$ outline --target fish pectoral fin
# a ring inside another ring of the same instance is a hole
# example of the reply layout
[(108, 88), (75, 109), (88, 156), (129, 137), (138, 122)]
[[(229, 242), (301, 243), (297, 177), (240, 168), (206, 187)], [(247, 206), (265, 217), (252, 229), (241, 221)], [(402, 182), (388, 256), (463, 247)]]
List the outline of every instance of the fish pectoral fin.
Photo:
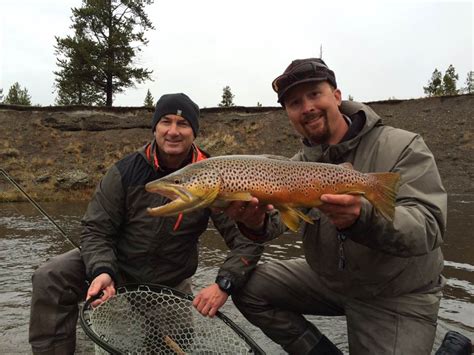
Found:
[(219, 199), (229, 201), (249, 201), (252, 199), (252, 195), (250, 193), (246, 192), (233, 192), (235, 193), (230, 193), (220, 194)]
[(281, 217), (284, 224), (292, 231), (297, 232), (299, 225), (301, 219), (310, 224), (314, 224), (313, 220), (299, 210), (289, 207), (276, 207), (280, 212)]
[(295, 210), (295, 211), (301, 219), (310, 224), (314, 224), (314, 221), (308, 216), (303, 213), (299, 210)]

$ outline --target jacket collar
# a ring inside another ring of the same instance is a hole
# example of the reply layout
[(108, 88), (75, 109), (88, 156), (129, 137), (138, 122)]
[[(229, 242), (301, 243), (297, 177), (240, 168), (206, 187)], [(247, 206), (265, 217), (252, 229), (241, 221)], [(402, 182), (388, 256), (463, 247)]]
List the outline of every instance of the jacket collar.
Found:
[[(156, 141), (155, 140), (145, 145), (140, 151), (141, 155), (145, 158), (149, 165), (153, 167), (155, 171), (162, 170), (164, 169), (160, 164), (156, 146)], [(198, 146), (193, 143), (188, 157), (184, 162), (183, 166), (208, 158), (209, 156), (205, 151), (201, 150)]]

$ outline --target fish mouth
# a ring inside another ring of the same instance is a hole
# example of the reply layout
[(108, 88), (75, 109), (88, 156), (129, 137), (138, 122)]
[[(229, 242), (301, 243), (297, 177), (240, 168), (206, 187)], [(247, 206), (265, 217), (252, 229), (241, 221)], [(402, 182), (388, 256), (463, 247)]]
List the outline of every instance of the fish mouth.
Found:
[(152, 216), (160, 216), (165, 217), (172, 216), (176, 216), (182, 213), (187, 213), (206, 207), (212, 203), (217, 195), (219, 190), (217, 189), (206, 192), (202, 196), (194, 194), (187, 189), (187, 188), (180, 185), (172, 184), (161, 182), (151, 182), (144, 186), (146, 191), (160, 194), (170, 199), (170, 202), (159, 207), (147, 208), (148, 214)]
[(145, 189), (147, 192), (156, 193), (164, 196), (172, 200), (181, 199), (188, 202), (188, 201), (192, 200), (193, 196), (188, 190), (180, 185), (174, 184), (166, 184), (162, 183), (150, 182), (145, 185)]
[(191, 193), (185, 188), (179, 185), (152, 182), (145, 185), (145, 189), (147, 192), (156, 193), (164, 196), (171, 200), (170, 202), (164, 205), (147, 209), (148, 213), (153, 216), (174, 216), (186, 211), (192, 210), (197, 203), (198, 198)]

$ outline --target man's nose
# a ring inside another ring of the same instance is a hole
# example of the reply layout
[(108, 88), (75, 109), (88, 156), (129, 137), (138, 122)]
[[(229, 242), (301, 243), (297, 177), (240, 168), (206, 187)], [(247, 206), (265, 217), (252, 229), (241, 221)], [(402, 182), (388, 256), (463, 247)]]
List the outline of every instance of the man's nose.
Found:
[(314, 106), (311, 100), (306, 99), (308, 98), (303, 98), (302, 101), (302, 107), (303, 113), (307, 113), (311, 112), (315, 110)]
[(173, 135), (178, 135), (179, 133), (177, 125), (173, 123), (174, 124), (171, 124), (168, 130), (168, 134)]

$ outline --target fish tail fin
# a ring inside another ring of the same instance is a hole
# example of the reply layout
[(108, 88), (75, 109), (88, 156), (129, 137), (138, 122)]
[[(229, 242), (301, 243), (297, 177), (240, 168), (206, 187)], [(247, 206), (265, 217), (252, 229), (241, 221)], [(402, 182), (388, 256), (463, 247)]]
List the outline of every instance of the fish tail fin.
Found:
[(395, 202), (398, 191), (400, 179), (400, 174), (388, 172), (386, 173), (369, 173), (370, 176), (375, 179), (375, 187), (369, 191), (365, 191), (365, 196), (378, 212), (386, 219), (392, 221), (395, 213)]
[(301, 219), (311, 224), (314, 223), (311, 218), (307, 216), (299, 210), (289, 207), (283, 207), (279, 206), (275, 207), (280, 211), (281, 218), (283, 222), (288, 228), (294, 232), (298, 231), (299, 224)]

